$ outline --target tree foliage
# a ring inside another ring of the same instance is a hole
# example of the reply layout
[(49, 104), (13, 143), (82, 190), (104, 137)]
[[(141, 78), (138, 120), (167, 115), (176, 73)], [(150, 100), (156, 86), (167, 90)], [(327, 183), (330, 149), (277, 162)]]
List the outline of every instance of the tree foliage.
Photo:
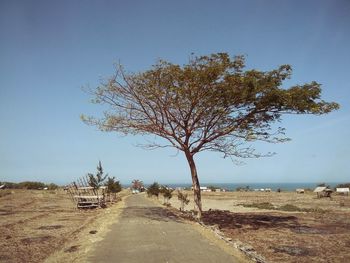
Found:
[(131, 188), (137, 190), (142, 191), (144, 189), (144, 185), (142, 181), (137, 179), (134, 179), (132, 182)]
[(103, 167), (102, 166), (101, 161), (99, 161), (99, 163), (97, 167), (97, 170), (96, 175), (89, 173), (88, 174), (89, 181), (89, 185), (95, 189), (97, 189), (101, 186), (102, 186), (104, 182), (108, 176), (108, 174), (104, 175)]
[(180, 202), (180, 211), (184, 211), (185, 205), (187, 205), (190, 201), (188, 197), (188, 194), (180, 191), (177, 192), (178, 199)]
[(110, 193), (117, 193), (121, 191), (122, 190), (122, 186), (121, 186), (120, 182), (115, 180), (115, 177), (108, 177), (107, 182), (106, 181), (105, 186), (107, 186), (107, 192)]
[(147, 193), (148, 197), (154, 196), (158, 197), (160, 193), (160, 185), (156, 182), (154, 182), (154, 183), (150, 185), (147, 189)]
[[(243, 56), (237, 56), (232, 59), (225, 53), (220, 53), (209, 56), (194, 57), (187, 65), (181, 66), (161, 60), (151, 69), (141, 73), (133, 74), (126, 74), (121, 66), (117, 70), (116, 75), (103, 84), (94, 91), (95, 98), (94, 102), (110, 106), (102, 118), (83, 117), (84, 121), (106, 131), (115, 131), (127, 134), (155, 134), (164, 138), (173, 146), (182, 151), (186, 149), (192, 154), (206, 150), (221, 151), (225, 156), (254, 157), (259, 155), (252, 150), (244, 147), (246, 141), (255, 141), (282, 142), (286, 140), (282, 128), (276, 128), (272, 124), (280, 120), (282, 114), (323, 114), (338, 108), (338, 104), (325, 102), (321, 98), (321, 85), (314, 81), (306, 84), (293, 86), (289, 88), (282, 88), (283, 81), (291, 77), (292, 70), (290, 65), (283, 65), (272, 71), (244, 70), (245, 60)], [(155, 143), (147, 146), (152, 147), (163, 147)]]
[(163, 196), (164, 200), (164, 204), (168, 205), (169, 204), (169, 200), (172, 198), (172, 194), (174, 190), (165, 185), (166, 186), (162, 185), (160, 188), (160, 192)]

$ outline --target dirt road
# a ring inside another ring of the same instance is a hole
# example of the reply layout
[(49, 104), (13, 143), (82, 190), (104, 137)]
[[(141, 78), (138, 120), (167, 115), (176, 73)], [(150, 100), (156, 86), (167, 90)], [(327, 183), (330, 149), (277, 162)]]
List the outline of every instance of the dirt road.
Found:
[(126, 206), (117, 223), (114, 224), (104, 240), (98, 243), (95, 250), (89, 256), (89, 262), (126, 262), (130, 263), (137, 262), (149, 263), (166, 262), (201, 262), (237, 262), (239, 261), (221, 249), (204, 237), (190, 225), (182, 222), (177, 216), (168, 210), (156, 205), (142, 194), (130, 196), (126, 200)]

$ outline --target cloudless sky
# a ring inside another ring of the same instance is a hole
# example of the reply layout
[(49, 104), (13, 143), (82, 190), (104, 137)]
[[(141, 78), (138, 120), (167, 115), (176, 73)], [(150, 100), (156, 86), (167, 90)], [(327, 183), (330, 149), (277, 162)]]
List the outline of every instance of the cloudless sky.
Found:
[(104, 133), (82, 123), (80, 119), (80, 114), (97, 115), (104, 109), (97, 105), (91, 104), (89, 96), (81, 90), (82, 86), (95, 88), (101, 80), (113, 74), (113, 64), (120, 61), (128, 71), (134, 72), (146, 70), (160, 58), (183, 65), (188, 62), (189, 54), (206, 55), (217, 52), (227, 52), (231, 55), (246, 54), (247, 68), (256, 68), (260, 70), (271, 70), (282, 64), (290, 64), (293, 68), (293, 77), (285, 85), (302, 84), (315, 80), (322, 84), (324, 100), (340, 102), (341, 110), (322, 116), (308, 116), (296, 115), (285, 117), (282, 124), (293, 141), (281, 144), (255, 144), (260, 152), (277, 152), (274, 157), (245, 160), (245, 165), (236, 165), (228, 159), (224, 159), (217, 153), (200, 153), (196, 158), (201, 182), (339, 182), (350, 181), (350, 91), (349, 87), (350, 65), (350, 1), (345, 0), (237, 1), (205, 1), (201, 0), (153, 1), (32, 1), (0, 0), (0, 181), (15, 181), (34, 180), (64, 184), (95, 170), (99, 159), (110, 176), (114, 176), (125, 184), (136, 178), (145, 182), (178, 183), (191, 183), (189, 168), (183, 155), (171, 149), (147, 151), (134, 146), (145, 139), (140, 136), (123, 137), (112, 133)]

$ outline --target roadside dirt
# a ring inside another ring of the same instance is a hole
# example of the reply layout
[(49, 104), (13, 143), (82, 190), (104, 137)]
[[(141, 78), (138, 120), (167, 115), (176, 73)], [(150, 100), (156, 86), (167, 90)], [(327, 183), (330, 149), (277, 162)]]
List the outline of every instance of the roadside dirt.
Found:
[[(1, 233), (0, 238), (0, 262), (42, 262), (51, 255), (61, 256), (65, 254), (76, 256), (88, 246), (88, 241), (92, 242), (91, 237), (98, 238), (103, 231), (103, 226), (107, 226), (112, 219), (107, 217), (108, 214), (116, 214), (116, 210), (121, 203), (105, 209), (85, 210), (78, 210), (68, 196), (63, 190), (55, 191), (7, 190), (2, 190), (0, 197), (0, 229)], [(55, 263), (55, 256), (50, 260)], [(95, 234), (88, 232), (97, 231)]]
[[(331, 199), (327, 198), (317, 199), (313, 193), (305, 194), (298, 194), (290, 192), (279, 193), (273, 192), (269, 193), (251, 192), (227, 192), (225, 193), (203, 193), (202, 200), (204, 209), (203, 222), (209, 226), (214, 226), (221, 230), (226, 236), (234, 241), (240, 241), (247, 245), (252, 247), (269, 262), (296, 262), (300, 263), (317, 262), (350, 262), (350, 196), (335, 196)], [(243, 205), (259, 204), (268, 203), (277, 208), (287, 205), (293, 205), (302, 209), (310, 209), (316, 212), (283, 211), (245, 207)], [(171, 199), (172, 206), (178, 208), (180, 204), (176, 195)], [(193, 195), (188, 191), (191, 201), (186, 209), (193, 209)]]

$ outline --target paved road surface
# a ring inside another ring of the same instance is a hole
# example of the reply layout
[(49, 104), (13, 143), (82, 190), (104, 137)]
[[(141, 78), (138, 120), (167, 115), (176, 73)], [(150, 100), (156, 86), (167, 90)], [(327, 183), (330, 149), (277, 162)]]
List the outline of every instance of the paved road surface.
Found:
[(173, 214), (169, 211), (155, 204), (142, 194), (129, 196), (126, 200), (126, 205), (117, 223), (114, 224), (104, 240), (98, 243), (94, 252), (89, 258), (89, 262), (125, 262), (150, 263), (167, 262), (171, 263), (176, 262), (186, 263), (229, 262), (238, 262), (231, 256), (213, 244), (194, 229), (191, 225), (183, 223)]

